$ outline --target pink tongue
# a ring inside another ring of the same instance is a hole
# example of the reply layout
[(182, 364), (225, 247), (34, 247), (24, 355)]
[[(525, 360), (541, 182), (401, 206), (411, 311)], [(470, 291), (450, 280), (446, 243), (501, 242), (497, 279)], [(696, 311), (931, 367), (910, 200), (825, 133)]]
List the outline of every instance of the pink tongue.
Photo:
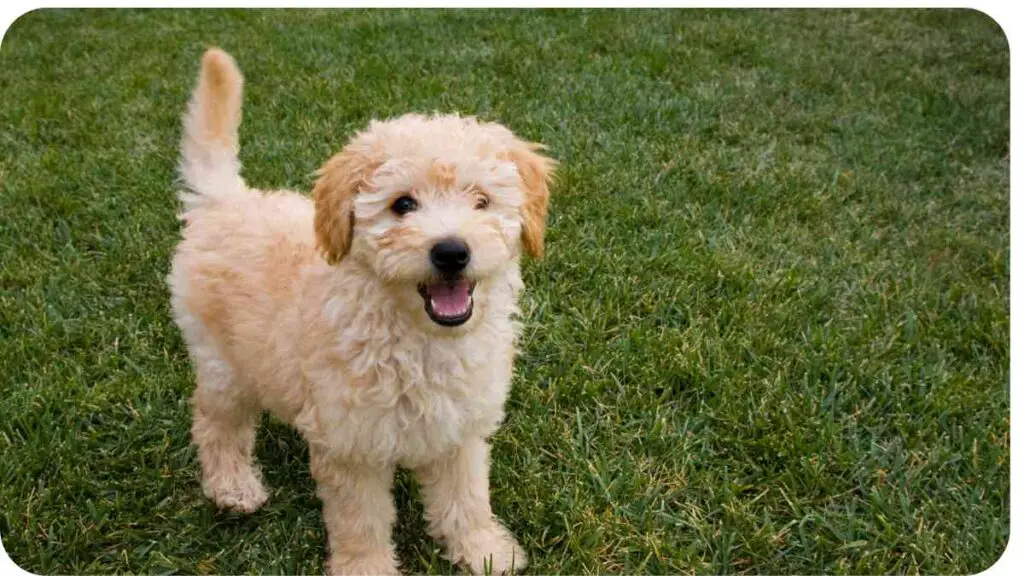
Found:
[(440, 316), (451, 317), (461, 316), (467, 311), (470, 303), (469, 285), (467, 281), (463, 280), (452, 285), (441, 283), (427, 286), (427, 292), (431, 300), (434, 313)]

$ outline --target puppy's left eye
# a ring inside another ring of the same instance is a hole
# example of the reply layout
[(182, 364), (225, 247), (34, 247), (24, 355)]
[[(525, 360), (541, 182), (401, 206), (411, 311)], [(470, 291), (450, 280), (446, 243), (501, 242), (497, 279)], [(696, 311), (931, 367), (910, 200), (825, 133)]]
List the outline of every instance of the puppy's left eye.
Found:
[(416, 200), (409, 196), (402, 196), (394, 201), (391, 206), (392, 211), (399, 216), (404, 215), (417, 209), (418, 207)]
[(482, 210), (486, 209), (489, 205), (490, 201), (487, 196), (481, 196), (477, 198), (475, 205), (475, 209)]

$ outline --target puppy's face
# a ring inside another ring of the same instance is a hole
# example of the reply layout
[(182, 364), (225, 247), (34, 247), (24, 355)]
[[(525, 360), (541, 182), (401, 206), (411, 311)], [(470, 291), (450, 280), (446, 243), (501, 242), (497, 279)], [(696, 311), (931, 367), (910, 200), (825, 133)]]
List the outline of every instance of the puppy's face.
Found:
[(523, 251), (537, 258), (542, 254), (552, 161), (535, 152), (540, 147), (523, 142), (504, 127), (461, 117), (408, 115), (391, 121), (372, 123), (367, 131), (357, 135), (342, 152), (324, 164), (315, 188), (317, 240), (327, 260), (333, 264), (350, 257), (369, 267), (385, 288), (398, 295), (400, 301), (411, 304), (407, 309), (437, 325), (449, 327), (462, 325), (473, 317), (475, 304), (485, 302), (491, 280), (515, 264)]

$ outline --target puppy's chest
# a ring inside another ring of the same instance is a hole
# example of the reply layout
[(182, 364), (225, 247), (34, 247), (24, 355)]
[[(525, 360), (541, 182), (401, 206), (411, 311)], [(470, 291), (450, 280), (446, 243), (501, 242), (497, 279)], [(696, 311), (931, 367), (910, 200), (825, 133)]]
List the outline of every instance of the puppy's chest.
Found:
[(400, 430), (406, 460), (421, 453), (441, 452), (460, 442), (464, 434), (491, 434), (503, 416), (503, 406), (508, 390), (508, 379), (499, 368), (501, 352), (493, 350), (490, 357), (479, 350), (432, 348), (428, 347), (419, 362), (394, 361), (400, 382), (396, 385), (400, 392), (395, 407), (395, 420)]
[(490, 435), (504, 417), (503, 406), (508, 391), (509, 375), (502, 364), (506, 355), (503, 350), (480, 348), (455, 342), (433, 343), (427, 342), (417, 345), (370, 347), (360, 347), (359, 354), (347, 355), (346, 369), (351, 385), (347, 399), (343, 398), (345, 416), (335, 421), (332, 444), (357, 456), (415, 467), (438, 457), (460, 443), (469, 435)]

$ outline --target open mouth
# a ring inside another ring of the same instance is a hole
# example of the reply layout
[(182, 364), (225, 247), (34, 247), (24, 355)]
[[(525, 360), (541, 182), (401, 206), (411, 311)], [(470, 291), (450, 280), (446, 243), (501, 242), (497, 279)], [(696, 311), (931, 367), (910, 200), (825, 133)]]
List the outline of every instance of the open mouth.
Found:
[(472, 315), (473, 303), (472, 295), (476, 284), (462, 277), (428, 284), (420, 284), (417, 289), (424, 301), (425, 310), (430, 318), (436, 323), (443, 326), (457, 326), (467, 322)]

